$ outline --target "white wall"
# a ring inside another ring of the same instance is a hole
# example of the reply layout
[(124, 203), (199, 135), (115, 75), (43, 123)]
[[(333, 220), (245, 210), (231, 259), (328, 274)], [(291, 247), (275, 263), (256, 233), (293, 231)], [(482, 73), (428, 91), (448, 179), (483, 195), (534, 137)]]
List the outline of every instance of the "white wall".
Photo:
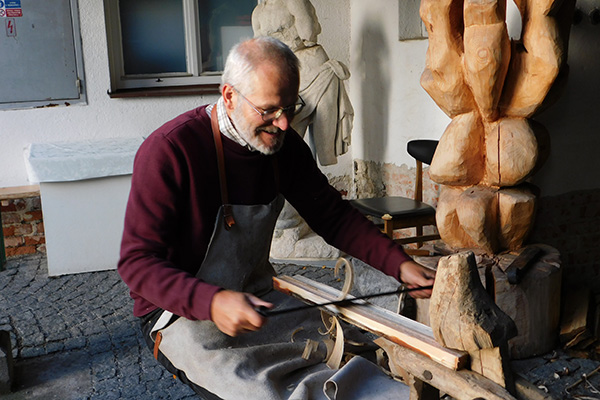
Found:
[(399, 20), (398, 1), (384, 0), (351, 0), (352, 25), (351, 42), (351, 98), (355, 111), (355, 129), (353, 133), (353, 157), (369, 161), (378, 161), (414, 167), (414, 160), (406, 153), (406, 143), (412, 139), (439, 139), (450, 119), (439, 109), (419, 84), (420, 76), (424, 69), (427, 40), (399, 41)]
[(69, 140), (96, 139), (114, 137), (127, 137), (146, 136), (163, 123), (181, 113), (209, 101), (213, 96), (205, 98), (199, 96), (141, 99), (110, 99), (107, 94), (109, 87), (109, 76), (103, 6), (101, 0), (79, 0), (79, 8), (85, 72), (85, 83), (88, 99), (88, 105), (65, 106), (41, 109), (7, 110), (0, 111), (0, 187), (22, 185), (28, 184), (23, 155), (23, 148), (30, 142), (51, 142)]
[[(36, 143), (116, 137), (127, 137), (146, 136), (163, 123), (183, 112), (203, 104), (217, 100), (215, 96), (195, 96), (122, 99), (110, 99), (107, 94), (110, 80), (109, 76), (103, 6), (101, 0), (79, 0), (79, 9), (84, 59), (86, 92), (88, 97), (88, 105), (65, 106), (42, 109), (0, 110), (0, 187), (23, 185), (28, 184), (23, 155), (23, 149), (30, 143)], [(312, 0), (322, 25), (320, 40), (331, 58), (349, 64), (349, 37), (350, 17), (349, 0)], [(337, 172), (343, 164), (347, 169), (351, 164), (351, 158), (348, 154), (346, 162), (329, 169), (330, 173), (342, 175), (345, 171)]]
[[(352, 73), (348, 86), (355, 113), (351, 153), (340, 158), (338, 165), (323, 169), (330, 175), (352, 174), (352, 158), (413, 166), (413, 161), (406, 153), (406, 141), (416, 138), (439, 138), (449, 121), (420, 86), (419, 79), (424, 68), (427, 40), (398, 42), (398, 0), (313, 0), (323, 31), (318, 39), (331, 57), (349, 65)], [(191, 108), (215, 100), (215, 96), (196, 96), (143, 99), (110, 99), (106, 93), (109, 87), (109, 77), (102, 0), (79, 0), (88, 105), (39, 109), (0, 111), (0, 187), (28, 184), (22, 150), (28, 143), (118, 137), (144, 136), (169, 119)], [(533, 180), (542, 187), (544, 196), (575, 190), (600, 187), (599, 161), (596, 153), (600, 145), (598, 122), (600, 107), (600, 63), (597, 59), (600, 49), (600, 25), (592, 26), (587, 20), (572, 29), (569, 56), (571, 72), (566, 91), (557, 104), (537, 118), (550, 130), (553, 148), (550, 159)]]

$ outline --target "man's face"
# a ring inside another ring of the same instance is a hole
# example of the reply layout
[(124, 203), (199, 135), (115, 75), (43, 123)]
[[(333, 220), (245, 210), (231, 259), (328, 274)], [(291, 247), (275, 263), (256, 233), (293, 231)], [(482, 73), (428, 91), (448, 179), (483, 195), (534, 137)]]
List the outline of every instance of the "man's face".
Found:
[[(287, 79), (283, 78), (275, 66), (268, 64), (258, 68), (252, 83), (254, 88), (253, 93), (240, 93), (234, 90), (232, 96), (235, 96), (235, 106), (231, 106), (229, 115), (235, 127), (243, 138), (253, 147), (262, 153), (268, 155), (277, 152), (283, 144), (285, 133), (293, 117), (293, 113), (284, 113), (278, 118), (271, 121), (264, 121), (259, 113), (260, 111), (276, 109), (293, 105), (297, 100), (298, 95), (296, 85), (290, 85)], [(258, 112), (253, 108), (257, 108)]]

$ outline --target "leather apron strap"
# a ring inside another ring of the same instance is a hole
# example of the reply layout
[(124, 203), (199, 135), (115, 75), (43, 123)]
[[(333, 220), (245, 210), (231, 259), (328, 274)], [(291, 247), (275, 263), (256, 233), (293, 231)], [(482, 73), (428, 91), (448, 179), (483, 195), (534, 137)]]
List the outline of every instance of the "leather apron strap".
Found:
[(235, 224), (231, 207), (228, 197), (227, 184), (224, 159), (224, 155), (221, 135), (218, 123), (217, 106), (216, 104), (212, 109), (211, 114), (211, 126), (216, 149), (219, 177), (221, 196), (222, 203), (224, 208), (224, 223), (227, 230), (231, 229)]

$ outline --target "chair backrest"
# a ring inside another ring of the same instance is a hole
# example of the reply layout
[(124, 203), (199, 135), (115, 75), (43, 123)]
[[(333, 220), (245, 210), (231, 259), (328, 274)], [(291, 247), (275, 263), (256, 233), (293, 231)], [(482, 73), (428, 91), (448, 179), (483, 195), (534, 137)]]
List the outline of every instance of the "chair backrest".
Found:
[(418, 161), (430, 165), (439, 142), (438, 140), (418, 139), (420, 140), (412, 140), (407, 143), (407, 152), (414, 158)]
[(423, 163), (430, 165), (439, 142), (436, 140), (421, 139), (417, 140), (412, 140), (407, 143), (407, 151), (416, 161), (415, 195), (413, 200), (419, 201), (423, 200), (422, 167)]

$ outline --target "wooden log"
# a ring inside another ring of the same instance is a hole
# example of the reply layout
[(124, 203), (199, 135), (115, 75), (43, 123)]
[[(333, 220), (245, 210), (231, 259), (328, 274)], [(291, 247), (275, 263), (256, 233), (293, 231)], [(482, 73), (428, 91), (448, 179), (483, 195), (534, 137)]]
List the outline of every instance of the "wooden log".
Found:
[(523, 24), (526, 28), (522, 35), (522, 43), (517, 43), (514, 47), (507, 78), (499, 106), (503, 113), (508, 116), (529, 118), (536, 114), (540, 109), (559, 74), (565, 67), (570, 24), (576, 0), (549, 1), (517, 0), (516, 3), (521, 13)]
[(468, 235), (460, 224), (456, 209), (461, 195), (464, 190), (462, 187), (457, 187), (441, 186), (440, 195), (436, 212), (436, 224), (440, 235), (444, 243), (453, 249), (460, 248), (473, 248), (477, 245)]
[(504, 22), (506, 18), (506, 3), (502, 1), (492, 0), (466, 0), (464, 7), (464, 22), (465, 26), (480, 25), (490, 25)]
[[(481, 186), (477, 186), (466, 189), (457, 199), (456, 210), (457, 216), (461, 227), (477, 247), (489, 253), (494, 253), (498, 248), (498, 198), (496, 189)], [(468, 247), (463, 245), (462, 248)]]
[[(360, 305), (340, 306), (324, 306), (323, 309), (351, 323), (376, 334), (387, 338), (395, 343), (405, 346), (451, 369), (456, 370), (464, 367), (469, 359), (465, 352), (448, 349), (443, 347), (434, 339), (430, 328), (417, 322), (379, 307), (364, 302)], [(340, 291), (325, 285), (300, 276), (291, 277), (287, 276), (273, 278), (274, 288), (281, 292), (296, 296), (309, 303), (318, 304), (336, 300), (339, 295)]]
[(431, 327), (435, 338), (442, 346), (468, 351), (497, 347), (516, 335), (516, 327), (511, 318), (498, 308), (482, 286), (473, 252), (465, 252), (443, 257), (439, 260), (436, 276), (436, 282), (431, 297), (429, 310)]
[(515, 385), (510, 366), (510, 358), (508, 354), (508, 345), (506, 343), (498, 347), (480, 349), (469, 353), (471, 357), (471, 370), (484, 376), (503, 387), (507, 388), (511, 393), (515, 393)]
[(538, 154), (536, 136), (533, 130), (525, 118), (503, 118), (486, 126), (485, 142), (486, 160), (485, 183), (494, 186), (515, 186), (522, 182), (529, 177), (537, 163)]
[[(572, 347), (579, 343), (573, 339), (581, 340), (586, 336), (591, 336), (591, 332), (587, 332), (588, 328), (593, 328), (590, 316), (591, 292), (590, 288), (580, 288), (577, 290), (568, 291), (565, 296), (561, 322), (560, 323), (560, 341), (564, 346)], [(588, 335), (583, 334), (584, 332)]]
[(516, 188), (499, 189), (498, 194), (499, 220), (499, 235), (500, 247), (504, 249), (513, 250), (521, 248), (532, 227), (536, 208), (536, 195), (527, 187), (518, 187)]
[(484, 289), (478, 271), (473, 252), (464, 252), (441, 258), (437, 267), (436, 281), (431, 298), (429, 311), (431, 327), (436, 340), (445, 347), (468, 351), (471, 357), (471, 369), (506, 387), (509, 392), (514, 392), (514, 383), (508, 365), (507, 350), (508, 340), (517, 334), (515, 323), (494, 302)]
[(448, 126), (440, 140), (437, 147), (429, 169), (430, 178), (436, 182), (444, 185), (459, 186), (468, 186), (477, 184), (483, 178), (484, 168), (484, 128), (479, 116), (475, 111), (456, 116)]
[(469, 370), (452, 371), (451, 369), (446, 368), (425, 356), (402, 346), (396, 344), (384, 338), (379, 338), (374, 342), (384, 349), (392, 362), (398, 363), (409, 373), (413, 375), (420, 380), (434, 387), (458, 400), (471, 400), (479, 398), (483, 398), (487, 400), (514, 399), (514, 397), (504, 388), (479, 374)]
[(491, 268), (494, 284), (494, 298), (496, 303), (515, 323), (518, 331), (518, 335), (509, 340), (509, 351), (511, 359), (521, 359), (544, 354), (556, 348), (559, 328), (561, 281), (560, 255), (558, 251), (550, 246), (541, 244), (534, 245), (541, 249), (542, 253), (529, 268), (518, 284), (510, 284), (505, 270), (517, 256), (516, 254), (504, 254), (496, 257), (498, 263)]
[[(510, 359), (522, 359), (547, 353), (556, 348), (558, 342), (561, 299), (561, 265), (559, 252), (551, 246), (540, 244), (531, 245), (539, 248), (543, 251), (535, 260), (519, 284), (511, 284), (505, 271), (517, 257), (519, 253), (504, 253), (497, 255), (479, 255), (479, 274), (483, 285), (485, 281), (485, 268), (491, 269), (493, 281), (488, 285), (494, 289), (493, 297), (496, 305), (514, 321), (518, 331), (518, 335), (508, 341)], [(426, 325), (431, 325), (429, 315), (430, 299), (417, 299), (416, 320)], [(440, 256), (415, 257), (415, 261), (432, 269), (436, 269)]]
[(453, 117), (474, 110), (474, 101), (470, 90), (464, 80), (461, 66), (463, 53), (462, 34), (462, 3), (454, 0), (422, 0), (420, 8), (420, 14), (428, 33), (428, 48), (426, 58), (426, 67), (421, 77), (421, 85), (438, 105), (448, 116)]
[(509, 64), (511, 48), (505, 22), (488, 25), (479, 25), (465, 26), (464, 37), (464, 54), (463, 65), (465, 73), (465, 80), (471, 89), (478, 108), (483, 118), (488, 121), (495, 121), (498, 116), (498, 106)]
[(440, 400), (440, 391), (428, 383), (418, 378), (413, 375), (409, 375), (409, 379), (408, 384), (410, 388), (410, 392), (409, 397), (410, 400)]

